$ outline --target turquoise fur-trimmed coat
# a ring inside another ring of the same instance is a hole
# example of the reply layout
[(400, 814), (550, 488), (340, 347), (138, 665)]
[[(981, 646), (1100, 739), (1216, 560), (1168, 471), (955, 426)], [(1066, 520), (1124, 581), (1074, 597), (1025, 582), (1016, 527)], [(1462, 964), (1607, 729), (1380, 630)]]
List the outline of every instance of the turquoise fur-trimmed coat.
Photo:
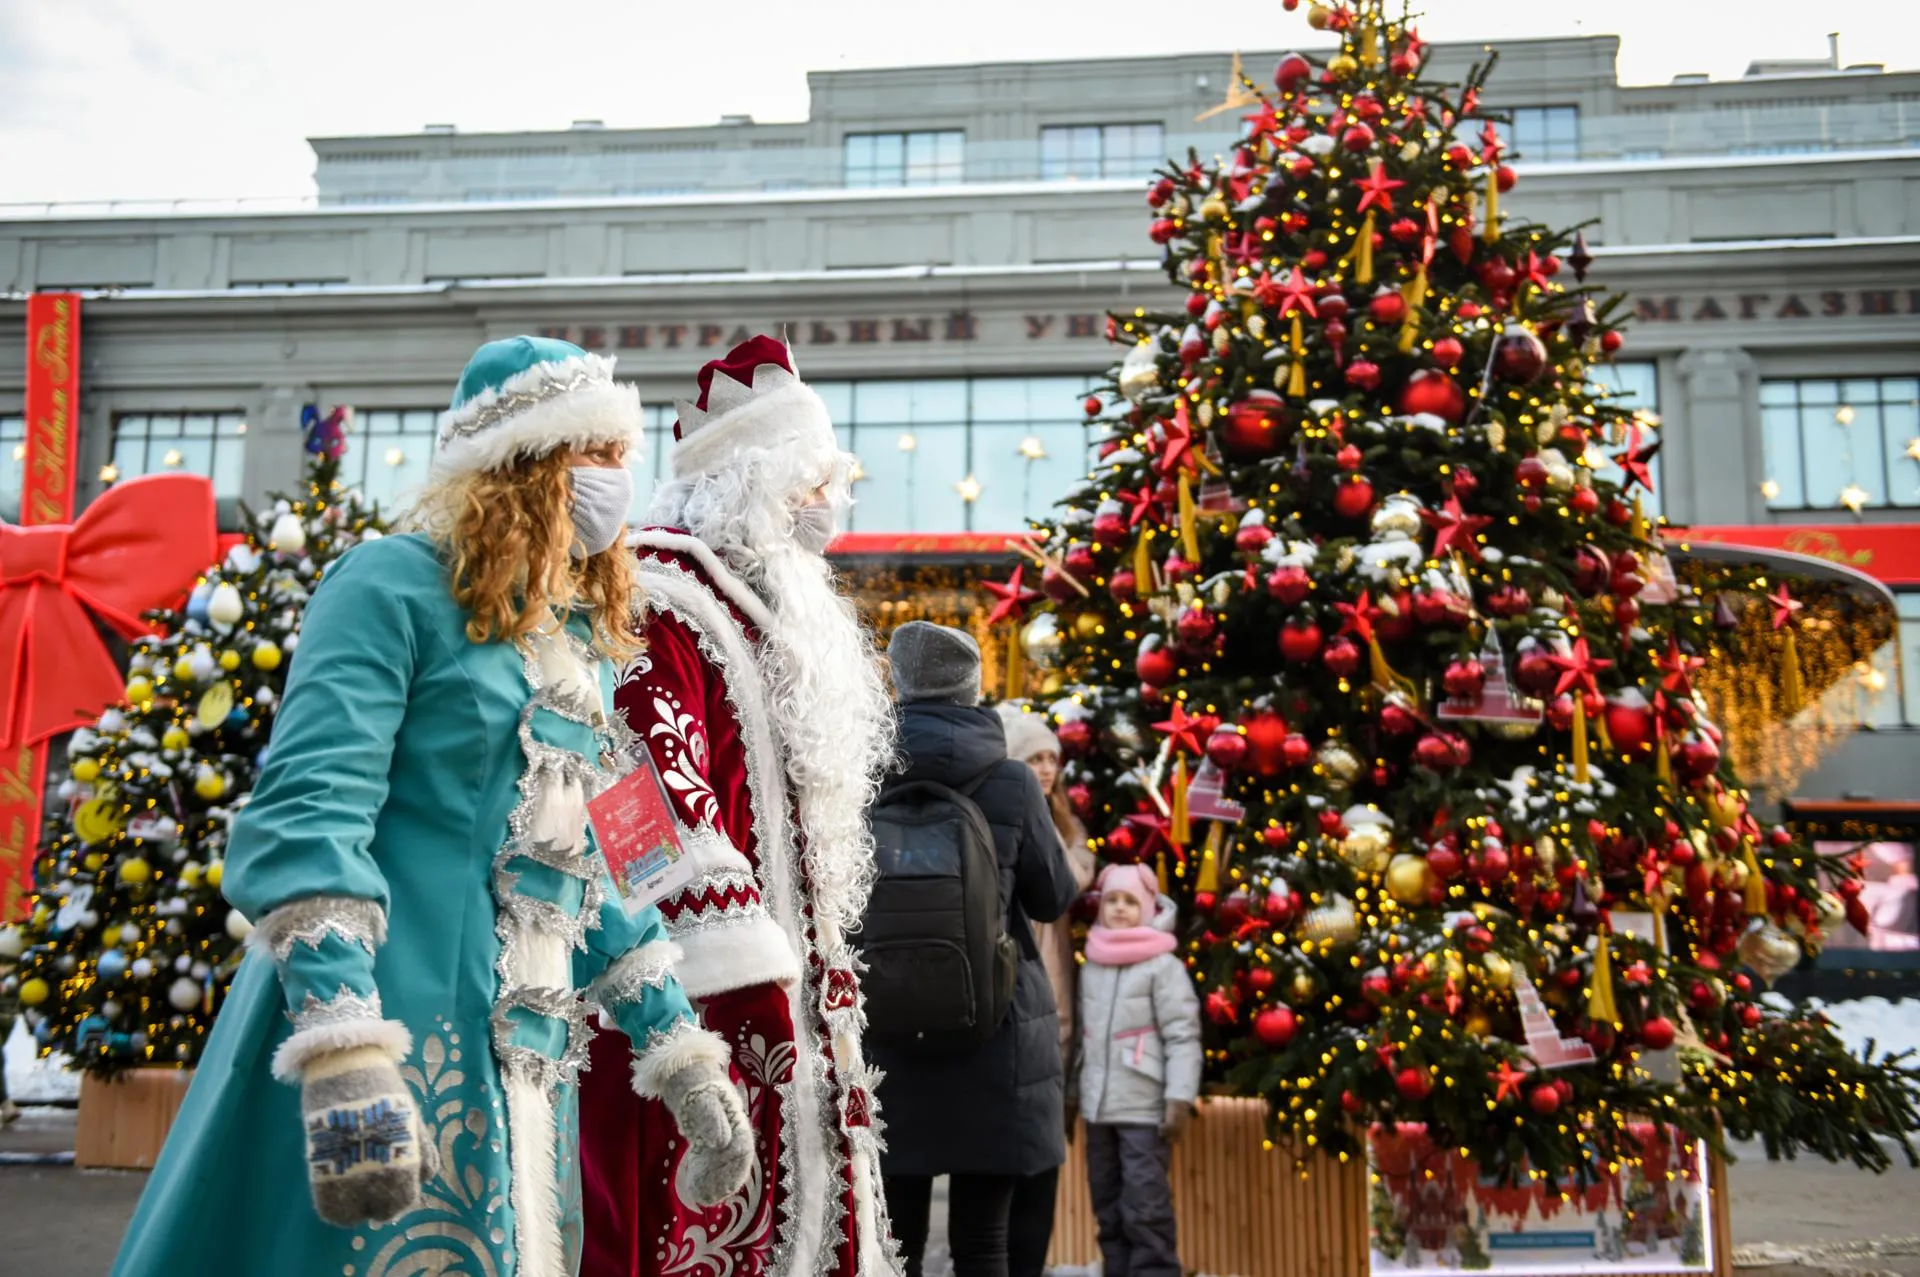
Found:
[[(222, 890), (256, 928), (182, 1109), (123, 1243), (113, 1277), (401, 1277), (569, 1277), (579, 1260), (575, 1079), (598, 1008), (644, 1047), (631, 1081), (644, 1094), (692, 1060), (726, 1060), (725, 1046), (698, 1026), (671, 969), (678, 956), (652, 906), (630, 914), (617, 899), (585, 817), (585, 803), (612, 779), (599, 764), (618, 753), (610, 666), (589, 652), (584, 622), (522, 644), (470, 642), (443, 563), (427, 539), (411, 534), (363, 543), (333, 565), (310, 605), (260, 781), (232, 833)], [(398, 1059), (440, 1163), (415, 1209), (391, 1224), (341, 1230), (319, 1220), (309, 1193), (299, 1082), (304, 1063), (333, 1049), (378, 1045)]]

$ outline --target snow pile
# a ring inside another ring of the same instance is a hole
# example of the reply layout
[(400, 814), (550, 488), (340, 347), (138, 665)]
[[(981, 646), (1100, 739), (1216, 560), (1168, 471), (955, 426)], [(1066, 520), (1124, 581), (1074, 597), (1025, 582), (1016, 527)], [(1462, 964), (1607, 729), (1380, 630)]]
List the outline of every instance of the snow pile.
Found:
[(4, 1067), (7, 1096), (21, 1104), (39, 1104), (78, 1100), (80, 1074), (66, 1070), (67, 1057), (59, 1056), (44, 1060), (37, 1058), (35, 1045), (22, 1020), (16, 1019), (12, 1033), (0, 1047), (0, 1067)]

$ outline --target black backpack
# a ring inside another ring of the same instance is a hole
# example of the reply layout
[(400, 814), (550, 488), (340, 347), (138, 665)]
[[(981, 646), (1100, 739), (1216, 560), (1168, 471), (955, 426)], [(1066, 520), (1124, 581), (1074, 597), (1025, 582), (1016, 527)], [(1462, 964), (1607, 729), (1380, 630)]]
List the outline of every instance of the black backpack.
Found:
[(860, 934), (855, 939), (867, 968), (862, 981), (868, 1032), (898, 1047), (929, 1052), (965, 1050), (994, 1036), (1012, 1006), (1020, 950), (1006, 931), (1001, 903), (998, 860), (990, 824), (972, 797), (992, 769), (958, 790), (925, 780), (885, 788), (870, 815), (878, 871)]

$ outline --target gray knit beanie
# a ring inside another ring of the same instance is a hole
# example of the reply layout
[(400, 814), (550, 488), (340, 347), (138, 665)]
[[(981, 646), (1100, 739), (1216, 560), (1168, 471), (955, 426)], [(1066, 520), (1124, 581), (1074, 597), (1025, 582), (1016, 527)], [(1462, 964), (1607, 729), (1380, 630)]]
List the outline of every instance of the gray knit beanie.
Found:
[(893, 631), (887, 647), (896, 694), (900, 702), (933, 701), (970, 706), (978, 704), (981, 696), (981, 654), (973, 637), (959, 630), (919, 620), (907, 622)]
[(1057, 737), (1049, 728), (1044, 714), (1023, 709), (1019, 704), (1003, 703), (996, 707), (1000, 715), (1008, 742), (1008, 757), (1023, 762), (1041, 754), (1052, 753), (1057, 757), (1062, 751)]

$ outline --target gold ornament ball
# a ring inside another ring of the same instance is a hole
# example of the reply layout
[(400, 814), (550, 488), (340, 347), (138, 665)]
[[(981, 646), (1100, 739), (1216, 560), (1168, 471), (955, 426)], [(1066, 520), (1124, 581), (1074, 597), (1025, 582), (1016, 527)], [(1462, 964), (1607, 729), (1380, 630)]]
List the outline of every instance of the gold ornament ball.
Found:
[(1490, 1036), (1492, 1029), (1492, 1024), (1488, 1016), (1483, 1012), (1477, 1010), (1470, 1013), (1465, 1020), (1463, 1026), (1466, 1033), (1473, 1037), (1482, 1038)]
[(1423, 857), (1409, 854), (1392, 856), (1386, 871), (1385, 884), (1390, 894), (1401, 904), (1411, 906), (1426, 903), (1433, 879), (1432, 873)]
[(1830, 935), (1845, 923), (1845, 908), (1842, 900), (1836, 892), (1825, 891), (1820, 893), (1817, 903), (1816, 921), (1822, 932)]
[(1481, 962), (1489, 985), (1497, 990), (1505, 990), (1511, 988), (1513, 981), (1513, 968), (1509, 960), (1498, 953), (1490, 952), (1481, 956)]
[(1739, 821), (1743, 807), (1738, 795), (1732, 791), (1722, 789), (1708, 797), (1707, 802), (1709, 822), (1716, 828), (1730, 828)]
[(139, 857), (132, 857), (122, 862), (117, 869), (117, 878), (121, 883), (132, 886), (144, 885), (152, 880), (153, 874), (151, 864)]
[(96, 759), (89, 757), (83, 757), (74, 761), (71, 767), (71, 773), (75, 780), (84, 783), (90, 783), (98, 779), (101, 772), (100, 764)]
[(1316, 997), (1319, 991), (1318, 981), (1309, 972), (1301, 971), (1295, 973), (1289, 985), (1290, 1000), (1296, 1005), (1308, 1003)]
[(137, 706), (145, 707), (153, 698), (153, 685), (145, 676), (136, 676), (128, 680), (125, 690), (127, 700)]
[(282, 652), (277, 644), (269, 640), (261, 643), (253, 650), (251, 659), (254, 666), (261, 671), (271, 671), (277, 669), (282, 662)]
[(89, 872), (98, 872), (105, 864), (107, 859), (104, 853), (94, 852), (83, 858), (83, 866)]
[(195, 793), (204, 800), (212, 801), (221, 797), (226, 789), (226, 780), (218, 773), (210, 769), (199, 774), (195, 782)]
[(1352, 827), (1341, 843), (1341, 857), (1357, 871), (1366, 874), (1378, 874), (1387, 869), (1391, 859), (1392, 837), (1390, 828), (1386, 825), (1369, 823)]
[(1040, 694), (1044, 697), (1052, 698), (1058, 697), (1064, 690), (1066, 686), (1066, 680), (1064, 675), (1056, 671), (1049, 671), (1040, 682), (1039, 687)]
[(1323, 4), (1315, 3), (1309, 9), (1307, 17), (1308, 24), (1312, 29), (1323, 31), (1328, 30), (1332, 20), (1333, 12), (1329, 6)]
[(168, 728), (162, 735), (161, 742), (164, 749), (176, 751), (186, 749), (190, 741), (189, 734), (182, 728), (176, 725)]
[(1157, 390), (1161, 382), (1155, 349), (1150, 341), (1142, 341), (1134, 347), (1122, 361), (1117, 378), (1118, 387), (1129, 401), (1138, 404)]
[(1358, 61), (1350, 55), (1344, 53), (1331, 58), (1328, 63), (1328, 69), (1337, 81), (1349, 78), (1356, 74), (1358, 70)]
[(47, 981), (39, 977), (32, 977), (22, 983), (18, 991), (18, 999), (21, 1005), (27, 1007), (36, 1007), (46, 1002), (51, 994), (51, 989)]
[(1794, 937), (1770, 922), (1748, 932), (1741, 940), (1738, 947), (1739, 957), (1760, 976), (1764, 983), (1770, 986), (1781, 976), (1794, 969), (1803, 957), (1803, 948)]
[(1308, 911), (1302, 918), (1297, 930), (1301, 940), (1338, 947), (1351, 945), (1358, 935), (1358, 918), (1352, 901), (1343, 896), (1335, 895), (1322, 904)]
[(1230, 214), (1230, 208), (1224, 197), (1216, 192), (1206, 197), (1200, 206), (1199, 212), (1202, 218), (1208, 221), (1223, 222), (1227, 220)]
[(215, 861), (208, 865), (203, 872), (203, 880), (208, 887), (215, 890), (219, 889), (223, 879), (224, 861)]
[(241, 660), (239, 653), (233, 650), (229, 649), (221, 652), (218, 658), (218, 662), (223, 671), (232, 672), (239, 667)]
[(185, 683), (194, 681), (193, 663), (188, 656), (183, 655), (177, 659), (172, 668), (175, 679)]
[(1062, 658), (1065, 640), (1052, 613), (1041, 613), (1025, 625), (1021, 631), (1019, 640), (1026, 657), (1035, 664), (1044, 668), (1056, 666)]
[(120, 929), (116, 926), (109, 926), (103, 931), (101, 939), (103, 945), (110, 948), (118, 945), (120, 940)]
[(1325, 771), (1330, 780), (1337, 785), (1349, 785), (1358, 777), (1361, 767), (1360, 760), (1344, 745), (1329, 742), (1316, 752), (1316, 761)]
[(1409, 538), (1416, 536), (1422, 529), (1421, 504), (1408, 494), (1401, 493), (1388, 497), (1372, 517), (1370, 527), (1375, 537), (1403, 536)]
[(1089, 640), (1096, 636), (1103, 623), (1099, 615), (1093, 612), (1082, 612), (1073, 617), (1072, 630), (1076, 638), (1083, 640)]

